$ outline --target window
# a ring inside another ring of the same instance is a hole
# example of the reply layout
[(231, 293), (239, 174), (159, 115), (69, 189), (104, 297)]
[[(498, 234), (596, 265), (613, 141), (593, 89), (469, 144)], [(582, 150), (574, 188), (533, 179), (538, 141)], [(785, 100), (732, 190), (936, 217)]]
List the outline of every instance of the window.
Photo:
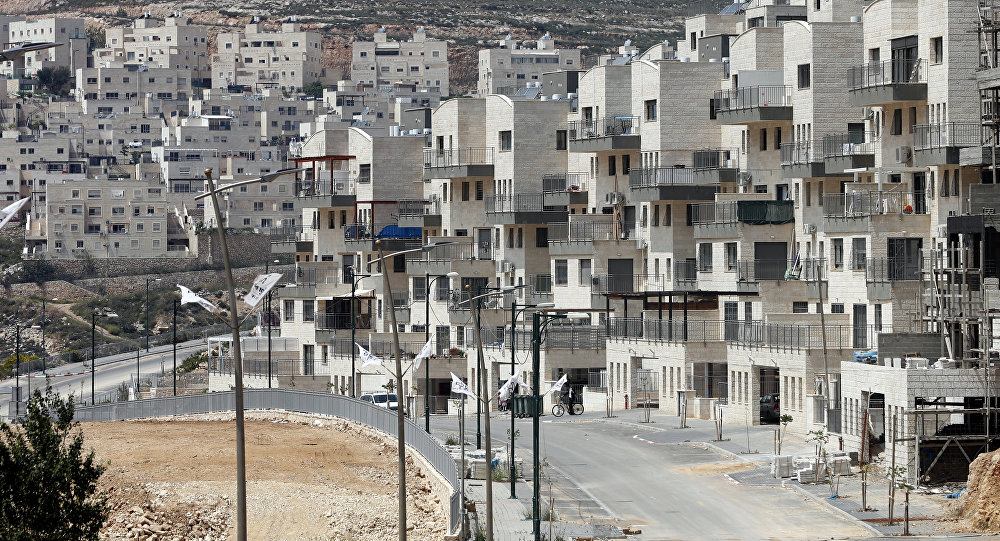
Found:
[(622, 168), (622, 174), (626, 174), (626, 175), (630, 173), (630, 155), (624, 154), (626, 155), (622, 155), (621, 160), (622, 165), (621, 170)]
[(500, 151), (512, 151), (512, 132), (508, 130), (504, 131), (499, 131), (499, 141)]
[(865, 238), (861, 237), (852, 238), (852, 270), (864, 270), (866, 267), (867, 243)]
[(315, 320), (315, 309), (314, 311), (315, 304), (315, 300), (302, 300), (303, 314), (303, 322), (310, 322)]
[(657, 100), (645, 100), (645, 119), (648, 121), (653, 121), (657, 119)]
[(773, 147), (776, 151), (780, 148), (781, 142), (781, 138), (782, 132), (780, 126), (774, 128), (774, 142)]
[(666, 204), (664, 207), (664, 211), (662, 225), (665, 226), (672, 226), (671, 220), (672, 216), (671, 215), (671, 208), (672, 208), (670, 204)]
[(737, 266), (737, 243), (733, 242), (725, 243), (726, 267), (726, 271), (734, 271)]
[(616, 164), (616, 156), (612, 155), (608, 157), (608, 171), (609, 176), (615, 176), (617, 171)]
[(482, 201), (484, 198), (484, 181), (476, 181), (475, 188), (476, 192), (475, 193), (475, 199), (478, 201)]
[(767, 128), (760, 128), (760, 150), (765, 151), (768, 149)]
[(568, 285), (568, 268), (566, 259), (557, 259), (554, 261), (555, 271), (555, 285)]
[(294, 203), (292, 202), (283, 202), (282, 205), (282, 211), (288, 212), (293, 211), (294, 211)]
[(470, 197), (470, 187), (469, 182), (462, 182), (461, 189), (461, 197), (462, 201), (469, 201)]
[(908, 133), (913, 134), (917, 120), (917, 111), (916, 107), (909, 107), (909, 114)]
[(878, 332), (882, 331), (882, 304), (874, 304), (874, 321), (875, 331)]
[(284, 302), (284, 321), (289, 322), (294, 322), (294, 300), (286, 299)]
[(584, 286), (590, 284), (592, 278), (592, 274), (591, 259), (579, 259), (579, 285)]
[(522, 228), (518, 228), (517, 233), (517, 240), (516, 247), (519, 248), (523, 248), (523, 230)]
[(931, 39), (932, 60), (934, 64), (939, 64), (943, 62), (943, 37), (936, 37)]
[(536, 247), (544, 248), (548, 246), (548, 234), (547, 228), (543, 227), (536, 228), (536, 238), (535, 236), (536, 243)]
[(256, 202), (253, 202), (253, 211), (256, 212), (260, 212), (264, 210), (263, 202), (258, 201), (254, 201)]
[(941, 184), (940, 193), (942, 197), (950, 197), (950, 170), (944, 170), (942, 175), (942, 179)]
[(556, 150), (567, 150), (567, 130), (556, 130)]
[(801, 314), (808, 313), (808, 303), (805, 301), (793, 301), (792, 306), (792, 313)]
[(897, 108), (893, 110), (892, 123), (890, 127), (890, 135), (902, 135), (902, 109)]
[(833, 262), (833, 269), (840, 269), (843, 267), (844, 255), (844, 246), (842, 238), (832, 238)]
[(653, 206), (652, 220), (651, 225), (655, 227), (659, 225), (659, 213), (660, 213), (658, 204), (654, 205)]
[(811, 64), (800, 64), (797, 68), (798, 89), (807, 89), (811, 87)]
[(832, 314), (845, 314), (845, 305), (842, 303), (832, 303), (831, 306), (831, 310), (830, 310)]
[(712, 243), (700, 243), (698, 246), (698, 271), (712, 271)]

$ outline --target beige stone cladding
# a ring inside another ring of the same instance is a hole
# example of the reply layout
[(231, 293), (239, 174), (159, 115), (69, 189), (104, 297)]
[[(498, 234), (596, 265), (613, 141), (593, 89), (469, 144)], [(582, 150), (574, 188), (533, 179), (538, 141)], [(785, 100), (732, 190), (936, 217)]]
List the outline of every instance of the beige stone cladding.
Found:
[(129, 63), (141, 63), (150, 67), (171, 68), (188, 71), (186, 77), (197, 82), (212, 77), (207, 50), (207, 30), (205, 26), (189, 24), (189, 20), (178, 12), (162, 20), (144, 17), (135, 20), (130, 27), (113, 27), (106, 29), (105, 47), (93, 51), (95, 63), (102, 65), (106, 63), (117, 66)]
[(582, 68), (580, 49), (560, 49), (555, 47), (555, 41), (548, 33), (534, 42), (533, 47), (527, 46), (529, 42), (520, 44), (512, 38), (500, 40), (497, 47), (479, 50), (478, 67), (477, 94), (482, 97), (494, 93), (510, 95), (516, 88), (524, 88), (527, 83), (540, 81), (542, 73), (559, 70), (573, 70)]
[(442, 96), (448, 96), (450, 91), (449, 75), (448, 46), (446, 41), (429, 39), (421, 26), (408, 41), (389, 40), (384, 28), (375, 33), (373, 41), (357, 41), (352, 44), (351, 80), (358, 84), (366, 84), (372, 86), (384, 86), (398, 83), (413, 84), (420, 88), (437, 89)]
[(8, 29), (2, 41), (11, 45), (29, 42), (54, 42), (64, 44), (61, 46), (30, 52), (16, 60), (0, 62), (0, 74), (8, 77), (31, 76), (44, 68), (68, 68), (72, 74), (78, 69), (88, 65), (87, 59), (89, 40), (85, 30), (85, 18), (74, 18), (55, 17), (34, 20), (18, 19), (11, 20), (7, 23)]
[(281, 23), (280, 31), (268, 31), (260, 23), (249, 23), (242, 31), (221, 33), (216, 37), (217, 50), (212, 55), (212, 87), (225, 88), (231, 85), (243, 86), (255, 91), (265, 88), (272, 88), (284, 91), (293, 91), (315, 81), (322, 80), (325, 76), (321, 58), (321, 37), (318, 32), (304, 31), (298, 22), (290, 21)]

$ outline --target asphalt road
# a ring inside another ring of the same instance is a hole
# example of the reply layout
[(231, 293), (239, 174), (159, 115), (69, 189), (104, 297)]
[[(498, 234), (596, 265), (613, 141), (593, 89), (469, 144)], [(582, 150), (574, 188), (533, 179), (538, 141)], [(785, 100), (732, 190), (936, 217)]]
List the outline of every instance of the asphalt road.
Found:
[[(78, 398), (82, 396), (86, 402), (90, 403), (92, 374), (89, 361), (64, 365), (47, 371), (49, 385), (62, 396), (74, 395)], [(135, 352), (99, 358), (94, 373), (94, 386), (99, 400), (102, 393), (115, 389), (123, 382), (130, 381), (130, 377), (136, 373), (136, 359)], [(149, 353), (144, 350), (140, 351), (139, 368), (140, 374), (159, 373), (164, 369), (171, 370), (173, 363), (173, 350), (171, 345), (152, 347)], [(0, 415), (8, 415), (14, 384), (14, 378), (0, 382)], [(177, 344), (177, 361), (179, 365), (189, 354), (206, 347), (202, 339)], [(46, 378), (40, 370), (30, 374), (30, 386), (32, 390), (46, 386)], [(20, 380), (22, 399), (27, 397), (29, 377), (22, 374)]]
[[(723, 475), (726, 470), (739, 467), (741, 463), (703, 443), (685, 441), (695, 434), (664, 427), (654, 431), (632, 425), (601, 419), (595, 413), (580, 418), (542, 419), (540, 447), (557, 487), (556, 514), (566, 520), (605, 521), (642, 528), (641, 540), (683, 539), (826, 539), (867, 537), (868, 531), (791, 489), (735, 485)], [(518, 457), (530, 459), (531, 420), (518, 420)], [(456, 432), (457, 417), (435, 417), (432, 428), (439, 437)], [(493, 433), (505, 442), (510, 418), (503, 415), (493, 420)], [(475, 416), (471, 414), (466, 426), (467, 441), (475, 443)], [(524, 470), (529, 477), (530, 466)]]

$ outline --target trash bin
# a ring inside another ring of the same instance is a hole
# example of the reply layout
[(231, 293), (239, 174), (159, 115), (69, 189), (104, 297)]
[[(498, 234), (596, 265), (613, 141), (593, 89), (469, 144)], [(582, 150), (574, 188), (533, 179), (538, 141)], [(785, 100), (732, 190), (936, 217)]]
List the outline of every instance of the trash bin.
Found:
[(513, 402), (514, 406), (513, 415), (520, 418), (530, 417), (534, 416), (536, 409), (533, 395), (513, 395)]

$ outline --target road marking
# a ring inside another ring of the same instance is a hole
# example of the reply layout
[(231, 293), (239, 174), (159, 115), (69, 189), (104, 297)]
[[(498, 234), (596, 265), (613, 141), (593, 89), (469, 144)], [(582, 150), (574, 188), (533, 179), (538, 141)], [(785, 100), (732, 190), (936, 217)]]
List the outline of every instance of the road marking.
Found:
[(724, 474), (724, 477), (732, 483), (732, 484), (737, 485), (742, 485), (743, 483), (735, 479), (728, 474)]
[(653, 441), (643, 438), (636, 434), (632, 438), (645, 443), (653, 445), (666, 445), (666, 442), (657, 442)]

